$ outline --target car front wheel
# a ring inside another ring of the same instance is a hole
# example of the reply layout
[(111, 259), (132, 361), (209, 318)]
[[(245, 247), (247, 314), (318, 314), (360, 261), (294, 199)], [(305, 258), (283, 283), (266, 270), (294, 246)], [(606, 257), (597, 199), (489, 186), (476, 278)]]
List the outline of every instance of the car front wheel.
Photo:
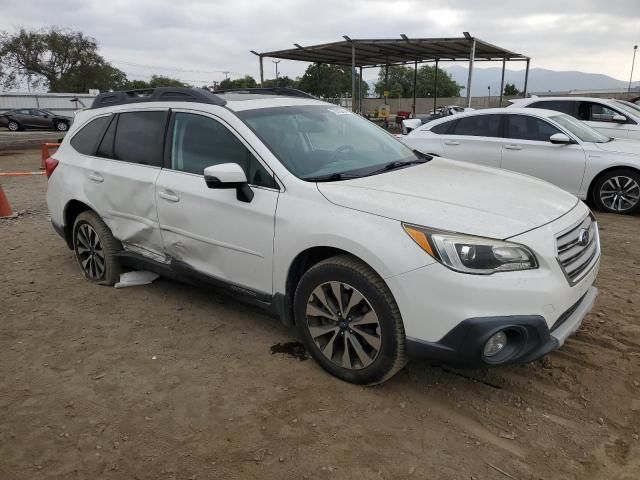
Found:
[(7, 126), (10, 131), (15, 132), (19, 130), (20, 129), (20, 125), (15, 121), (9, 121), (8, 125)]
[(640, 210), (640, 174), (635, 171), (627, 169), (617, 169), (606, 173), (596, 182), (594, 190), (594, 199), (599, 209), (611, 213), (629, 214)]
[(64, 122), (58, 122), (55, 126), (58, 131), (62, 132), (66, 132), (68, 129), (68, 125)]
[(339, 255), (323, 261), (310, 268), (302, 277), (295, 293), (294, 306), (296, 324), (305, 346), (317, 362), (327, 371), (340, 379), (357, 384), (372, 384), (381, 383), (390, 378), (406, 364), (404, 328), (398, 307), (390, 291), (382, 279), (367, 265), (348, 255)]
[(119, 280), (121, 270), (119, 261), (116, 255), (121, 249), (120, 242), (114, 238), (112, 232), (100, 217), (94, 211), (84, 211), (78, 215), (74, 224), (73, 233), (73, 245), (76, 258), (86, 279), (94, 283), (112, 286)]

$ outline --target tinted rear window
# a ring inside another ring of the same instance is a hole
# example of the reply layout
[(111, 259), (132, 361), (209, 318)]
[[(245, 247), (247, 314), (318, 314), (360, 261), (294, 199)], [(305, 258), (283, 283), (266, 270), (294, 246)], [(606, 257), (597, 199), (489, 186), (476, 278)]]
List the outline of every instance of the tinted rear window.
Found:
[(453, 129), (448, 133), (454, 135), (476, 136), (489, 137), (501, 137), (501, 115), (473, 115), (466, 117), (460, 118)]
[(449, 121), (437, 125), (431, 128), (430, 131), (437, 134), (447, 134), (449, 131), (451, 127), (454, 122), (450, 121)]
[(574, 116), (574, 112), (575, 102), (573, 101), (550, 100), (548, 101), (542, 101), (534, 102), (526, 107), (532, 108), (536, 108), (547, 109), (556, 111), (568, 114)]
[(115, 137), (115, 133), (117, 124), (117, 117), (114, 116), (99, 146), (97, 151), (96, 156), (107, 158), (113, 158), (113, 149)]
[(73, 148), (80, 153), (86, 155), (94, 155), (98, 141), (111, 117), (112, 116), (103, 116), (93, 120), (83, 127), (75, 134), (70, 143)]
[(163, 145), (167, 112), (154, 111), (152, 112), (129, 112), (120, 114), (117, 125), (114, 152), (114, 159), (134, 163), (156, 166), (162, 166)]

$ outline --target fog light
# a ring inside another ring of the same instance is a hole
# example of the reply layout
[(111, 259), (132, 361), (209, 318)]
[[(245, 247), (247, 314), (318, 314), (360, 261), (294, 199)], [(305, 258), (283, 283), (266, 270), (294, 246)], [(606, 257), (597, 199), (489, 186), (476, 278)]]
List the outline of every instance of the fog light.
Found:
[(483, 352), (484, 356), (489, 357), (495, 356), (497, 354), (505, 347), (507, 342), (507, 338), (506, 334), (502, 330), (489, 338), (484, 347)]

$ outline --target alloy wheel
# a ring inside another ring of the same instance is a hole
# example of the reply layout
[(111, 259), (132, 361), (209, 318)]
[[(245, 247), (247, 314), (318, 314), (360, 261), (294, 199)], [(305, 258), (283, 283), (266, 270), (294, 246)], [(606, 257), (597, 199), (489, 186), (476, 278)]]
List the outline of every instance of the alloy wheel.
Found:
[(101, 279), (104, 275), (105, 271), (105, 258), (103, 248), (99, 238), (95, 230), (88, 223), (83, 223), (78, 228), (76, 236), (76, 252), (80, 263), (83, 270), (88, 277), (93, 280)]
[(19, 125), (15, 122), (9, 122), (8, 127), (9, 130), (12, 131), (16, 131), (19, 129)]
[(65, 123), (61, 122), (56, 125), (57, 130), (60, 131), (66, 131), (67, 129), (67, 125)]
[(306, 317), (308, 329), (313, 340), (323, 355), (333, 363), (343, 368), (355, 370), (364, 368), (372, 364), (379, 354), (381, 347), (381, 330), (378, 317), (370, 303), (362, 293), (347, 283), (336, 281), (330, 281), (320, 285), (314, 289), (308, 300), (306, 310)]
[(599, 191), (600, 200), (604, 206), (610, 210), (620, 212), (629, 210), (635, 207), (640, 199), (640, 186), (634, 179), (627, 176), (620, 175), (612, 177), (603, 183)]

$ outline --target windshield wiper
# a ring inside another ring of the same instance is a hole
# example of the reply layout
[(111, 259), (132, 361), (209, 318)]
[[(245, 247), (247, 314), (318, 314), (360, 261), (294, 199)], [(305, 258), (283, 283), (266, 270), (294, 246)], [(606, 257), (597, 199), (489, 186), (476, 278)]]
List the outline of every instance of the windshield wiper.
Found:
[(317, 182), (327, 182), (345, 180), (359, 178), (359, 175), (352, 175), (344, 173), (332, 173), (330, 174), (312, 177), (306, 177), (302, 178), (306, 181)]
[(390, 162), (380, 168), (368, 173), (367, 176), (374, 175), (385, 172), (413, 165), (419, 164), (423, 164), (427, 162), (433, 158), (425, 155), (425, 157), (419, 160), (403, 161), (396, 161)]

